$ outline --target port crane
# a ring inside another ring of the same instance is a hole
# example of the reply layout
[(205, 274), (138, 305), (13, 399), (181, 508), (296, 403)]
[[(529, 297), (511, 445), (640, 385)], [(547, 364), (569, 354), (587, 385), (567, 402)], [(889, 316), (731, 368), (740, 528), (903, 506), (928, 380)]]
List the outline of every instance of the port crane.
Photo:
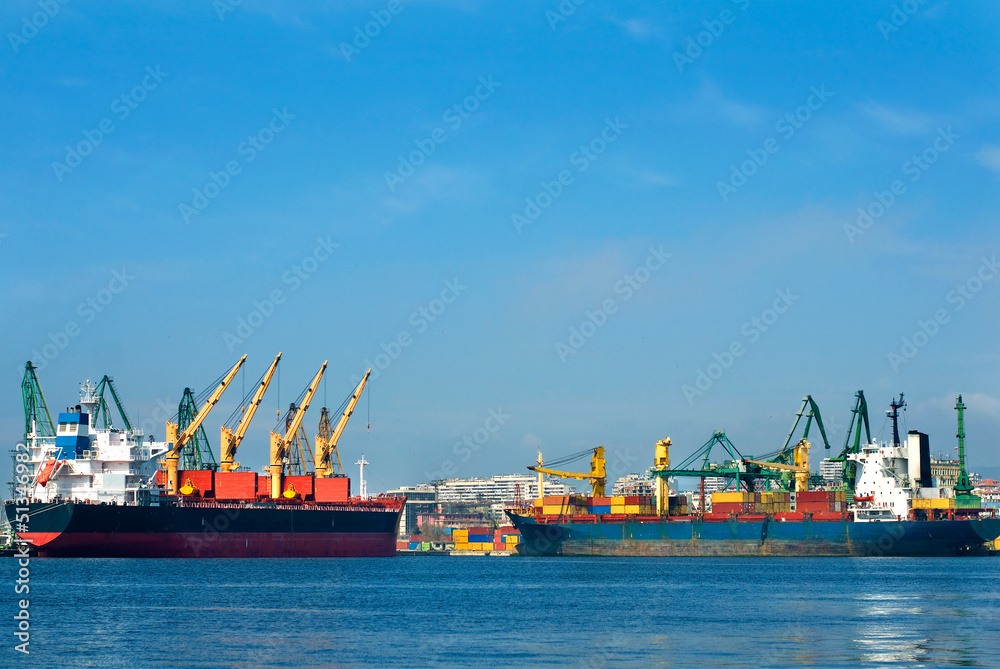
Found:
[(319, 432), (315, 441), (315, 477), (329, 477), (335, 473), (332, 464), (332, 456), (336, 454), (338, 470), (343, 474), (343, 470), (337, 447), (339, 440), (351, 416), (371, 374), (371, 369), (368, 369), (351, 396), (346, 402), (346, 405), (336, 426), (331, 430), (331, 424), (327, 408), (323, 406), (319, 427)]
[(744, 460), (745, 464), (782, 472), (789, 472), (794, 474), (795, 482), (795, 492), (809, 491), (810, 472), (809, 459), (810, 443), (803, 437), (794, 448), (794, 464), (789, 464), (773, 461), (758, 461), (750, 459)]
[(22, 395), (25, 419), (25, 438), (29, 435), (36, 435), (42, 437), (48, 436), (55, 437), (56, 433), (36, 372), (37, 367), (28, 360), (25, 365), (25, 372), (22, 382)]
[(309, 406), (322, 378), (329, 361), (324, 362), (307, 389), (302, 402), (299, 406), (290, 424), (287, 425), (284, 435), (272, 431), (270, 435), (270, 463), (268, 469), (270, 475), (271, 497), (276, 499), (282, 497), (282, 479), (284, 472), (284, 461), (288, 448), (289, 443), (299, 430), (305, 413)]
[(587, 454), (592, 452), (590, 463), (590, 473), (575, 473), (562, 471), (544, 467), (541, 451), (538, 452), (537, 466), (529, 466), (528, 469), (538, 473), (538, 491), (539, 497), (544, 497), (543, 479), (546, 474), (562, 478), (589, 481), (592, 486), (592, 497), (605, 497), (606, 471), (605, 448), (601, 446), (593, 449), (561, 458), (548, 464), (553, 465), (563, 465), (579, 459)]
[(262, 401), (265, 393), (274, 375), (282, 354), (279, 352), (261, 379), (253, 396), (243, 412), (242, 417), (234, 431), (222, 424), (220, 431), (220, 442), (221, 454), (220, 471), (225, 472), (231, 472), (240, 466), (234, 459), (238, 448), (247, 431), (255, 413)]
[(852, 413), (851, 421), (848, 427), (843, 448), (840, 454), (830, 461), (842, 463), (842, 486), (849, 491), (853, 491), (855, 486), (856, 472), (856, 463), (847, 459), (847, 455), (860, 453), (862, 444), (861, 439), (863, 425), (866, 441), (863, 443), (872, 443), (868, 409), (863, 390), (858, 390), (855, 395), (856, 400)]
[(109, 392), (116, 406), (124, 425), (124, 429), (130, 433), (133, 429), (130, 420), (119, 398), (112, 378), (105, 374), (99, 383), (95, 392), (95, 396), (97, 400), (97, 407), (95, 415), (92, 419), (92, 424), (96, 427), (100, 422), (105, 430), (113, 427), (109, 406), (105, 398), (105, 392)]
[(168, 420), (166, 424), (166, 440), (171, 446), (164, 459), (167, 473), (168, 494), (177, 494), (179, 487), (179, 467), (181, 455), (184, 447), (198, 429), (230, 384), (245, 361), (247, 356), (243, 355), (226, 375), (198, 413), (187, 427), (180, 434), (178, 425)]

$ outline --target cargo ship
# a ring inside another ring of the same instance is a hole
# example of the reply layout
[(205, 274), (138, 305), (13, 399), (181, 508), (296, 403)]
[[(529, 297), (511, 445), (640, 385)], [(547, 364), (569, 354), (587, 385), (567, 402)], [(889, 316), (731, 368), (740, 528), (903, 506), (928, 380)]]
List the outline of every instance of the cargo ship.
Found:
[(367, 374), (350, 398), (337, 426), (316, 438), (315, 472), (295, 476), (284, 474), (291, 438), (299, 432), (302, 418), (327, 364), (315, 377), (283, 434), (271, 432), (272, 461), (265, 476), (242, 470), (232, 459), (280, 359), (280, 353), (243, 409), (235, 431), (222, 426), (223, 449), (221, 465), (188, 470), (180, 467), (183, 451), (246, 358), (241, 359), (185, 428), (167, 422), (167, 442), (144, 441), (142, 429), (132, 429), (107, 376), (98, 387), (110, 387), (126, 427), (115, 427), (109, 422), (107, 401), (88, 380), (81, 389), (80, 403), (58, 414), (58, 422), (53, 426), (32, 364), (27, 363), (24, 384), (26, 426), (24, 440), (14, 450), (15, 498), (4, 505), (4, 517), (18, 538), (46, 557), (394, 557), (396, 536), (405, 499), (350, 495), (350, 479), (330, 465), (331, 453), (363, 389)]
[[(871, 441), (863, 392), (854, 410), (857, 426), (855, 445), (848, 440), (838, 460), (844, 464), (841, 489), (810, 490), (810, 484), (820, 479), (808, 471), (809, 442), (804, 437), (791, 451), (785, 447), (771, 462), (743, 457), (721, 432), (678, 467), (672, 468), (669, 461), (670, 438), (657, 442), (652, 474), (656, 495), (604, 497), (604, 448), (594, 449), (590, 472), (577, 474), (558, 471), (540, 465), (528, 468), (544, 474), (591, 481), (595, 495), (536, 498), (532, 506), (506, 510), (522, 537), (519, 554), (537, 556), (946, 556), (985, 553), (987, 544), (1000, 536), (1000, 520), (995, 509), (984, 510), (972, 490), (965, 467), (963, 412), (965, 407), (958, 395), (960, 474), (954, 487), (940, 486), (931, 475), (928, 435), (912, 430), (903, 444), (898, 432), (898, 409), (904, 406), (901, 396), (888, 413), (893, 422), (892, 442)], [(701, 493), (670, 494), (669, 477), (701, 476)], [(704, 495), (704, 480), (709, 477), (735, 481), (735, 490)], [(719, 465), (707, 464), (712, 444), (723, 444), (729, 459)], [(822, 431), (820, 412), (814, 404), (809, 419), (815, 417)], [(861, 441), (862, 421), (869, 436)], [(703, 465), (695, 470), (690, 463), (701, 461)]]

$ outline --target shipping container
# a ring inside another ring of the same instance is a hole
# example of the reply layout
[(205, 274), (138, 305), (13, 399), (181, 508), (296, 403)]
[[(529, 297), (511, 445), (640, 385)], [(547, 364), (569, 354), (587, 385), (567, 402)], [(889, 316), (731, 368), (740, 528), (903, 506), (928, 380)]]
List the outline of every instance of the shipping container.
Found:
[(611, 514), (612, 506), (595, 506), (591, 508), (591, 513), (596, 514)]

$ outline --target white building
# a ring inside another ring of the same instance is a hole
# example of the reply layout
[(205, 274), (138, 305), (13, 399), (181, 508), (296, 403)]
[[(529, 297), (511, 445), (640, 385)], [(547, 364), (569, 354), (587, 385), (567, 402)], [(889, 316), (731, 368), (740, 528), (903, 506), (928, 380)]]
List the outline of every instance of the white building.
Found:
[[(442, 504), (449, 503), (471, 503), (484, 502), (492, 504), (512, 504), (519, 495), (522, 501), (528, 501), (539, 497), (537, 479), (537, 475), (524, 474), (494, 476), (489, 478), (474, 478), (448, 479), (437, 484), (437, 501)], [(544, 484), (544, 496), (570, 495), (574, 490), (568, 485), (561, 482), (546, 480)]]
[(840, 481), (843, 469), (843, 462), (834, 462), (827, 458), (821, 461), (819, 470), (820, 474), (829, 485), (835, 485)]
[(612, 496), (656, 495), (656, 485), (649, 474), (648, 469), (646, 473), (640, 474), (629, 474), (618, 479), (614, 484), (612, 490)]

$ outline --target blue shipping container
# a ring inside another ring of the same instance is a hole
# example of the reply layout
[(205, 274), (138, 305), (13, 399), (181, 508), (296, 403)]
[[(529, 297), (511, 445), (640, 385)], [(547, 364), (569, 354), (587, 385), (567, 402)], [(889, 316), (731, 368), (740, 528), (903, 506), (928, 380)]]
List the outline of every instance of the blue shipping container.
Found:
[(421, 545), (419, 542), (410, 542), (409, 545), (409, 550), (419, 550)]
[(594, 506), (591, 510), (591, 514), (611, 514), (611, 506)]
[(468, 543), (494, 543), (494, 537), (489, 535), (469, 535)]

